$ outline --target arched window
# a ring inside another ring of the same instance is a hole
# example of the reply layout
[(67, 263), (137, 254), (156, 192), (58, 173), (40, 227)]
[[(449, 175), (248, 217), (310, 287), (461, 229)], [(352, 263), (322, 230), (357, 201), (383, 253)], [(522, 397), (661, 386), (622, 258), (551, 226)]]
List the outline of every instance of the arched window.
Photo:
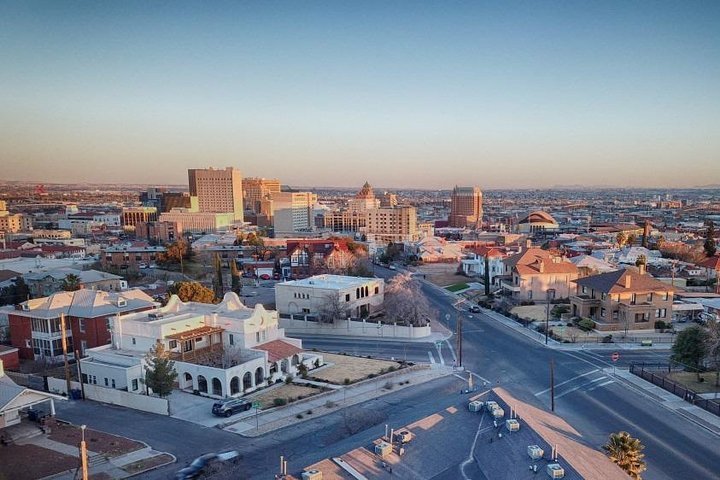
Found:
[(202, 375), (198, 375), (197, 379), (198, 383), (198, 391), (202, 393), (207, 393), (208, 391), (208, 386), (206, 378)]
[(231, 379), (230, 386), (230, 394), (233, 395), (240, 393), (240, 385), (239, 378), (236, 376)]
[(258, 367), (255, 372), (255, 386), (259, 385), (263, 382), (264, 378), (264, 371), (263, 367)]
[(243, 389), (246, 390), (252, 388), (252, 376), (250, 372), (246, 372), (243, 377)]
[(222, 385), (221, 381), (217, 378), (213, 378), (212, 381), (212, 385), (213, 395), (222, 396), (223, 394), (222, 389)]

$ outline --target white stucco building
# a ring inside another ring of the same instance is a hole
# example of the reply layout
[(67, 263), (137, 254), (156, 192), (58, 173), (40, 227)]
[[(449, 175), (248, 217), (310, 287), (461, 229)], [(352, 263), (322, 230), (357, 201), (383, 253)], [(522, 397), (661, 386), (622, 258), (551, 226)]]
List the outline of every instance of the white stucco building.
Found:
[(334, 313), (337, 318), (364, 318), (381, 309), (384, 301), (384, 280), (376, 278), (370, 278), (334, 275), (318, 275), (309, 278), (276, 284), (275, 289), (276, 308), (281, 315), (306, 315), (321, 316), (325, 314)]
[(83, 382), (140, 393), (146, 392), (143, 382), (146, 367), (145, 356), (158, 340), (162, 342), (174, 361), (178, 375), (177, 380), (180, 389), (216, 397), (239, 396), (298, 373), (298, 367), (302, 362), (309, 370), (323, 363), (321, 356), (304, 352), (300, 340), (285, 337), (283, 329), (279, 328), (277, 312), (267, 310), (259, 303), (253, 308), (246, 307), (234, 293), (227, 293), (220, 304), (185, 303), (173, 296), (166, 306), (143, 312), (118, 317), (112, 320), (112, 344), (87, 351), (88, 357), (81, 360)]

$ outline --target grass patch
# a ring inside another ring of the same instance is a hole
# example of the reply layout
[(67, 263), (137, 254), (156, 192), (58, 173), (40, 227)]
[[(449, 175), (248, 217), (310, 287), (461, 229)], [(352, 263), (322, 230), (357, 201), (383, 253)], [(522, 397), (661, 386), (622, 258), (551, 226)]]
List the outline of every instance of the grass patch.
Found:
[(683, 385), (686, 387), (699, 393), (712, 393), (720, 390), (720, 387), (715, 387), (716, 371), (709, 372), (700, 373), (700, 377), (704, 379), (704, 381), (699, 383), (697, 374), (693, 372), (677, 372), (669, 373), (666, 378), (667, 378)]
[(455, 292), (467, 289), (470, 286), (466, 283), (455, 283), (457, 284), (450, 285), (444, 288), (447, 290), (451, 292)]

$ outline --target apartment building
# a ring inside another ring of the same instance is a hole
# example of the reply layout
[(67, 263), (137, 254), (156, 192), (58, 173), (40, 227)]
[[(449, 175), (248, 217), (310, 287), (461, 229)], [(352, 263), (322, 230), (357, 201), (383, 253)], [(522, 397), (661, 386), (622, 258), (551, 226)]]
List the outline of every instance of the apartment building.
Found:
[(157, 221), (158, 217), (158, 212), (156, 207), (126, 207), (122, 209), (122, 224), (124, 229), (127, 230), (134, 231), (137, 223), (143, 222), (144, 223)]
[(670, 323), (672, 316), (672, 310), (675, 288), (650, 276), (641, 264), (640, 268), (630, 267), (616, 271), (585, 277), (575, 281), (576, 291), (570, 298), (572, 316), (590, 318), (596, 323), (596, 329), (602, 331), (654, 329), (654, 322), (660, 320)]
[(275, 234), (286, 235), (301, 232), (309, 232), (314, 230), (313, 208), (317, 201), (317, 195), (310, 192), (276, 192), (271, 195), (273, 215), (273, 225)]
[(242, 179), (242, 188), (244, 199), (244, 205), (245, 209), (255, 214), (262, 213), (261, 202), (267, 199), (273, 194), (281, 192), (281, 187), (279, 179), (272, 179), (250, 177)]
[(32, 230), (32, 218), (26, 215), (20, 214), (11, 214), (7, 209), (6, 202), (1, 200), (0, 201), (0, 232), (13, 233)]
[(455, 186), (451, 195), (451, 211), (448, 219), (450, 227), (480, 229), (482, 228), (483, 209), (482, 202), (482, 192), (479, 187), (461, 187)]
[(17, 309), (8, 313), (11, 346), (18, 349), (20, 358), (30, 360), (44, 358), (51, 362), (61, 361), (63, 355), (62, 344), (61, 315), (65, 316), (66, 335), (68, 344), (68, 352), (73, 355), (76, 349), (82, 354), (86, 349), (108, 344), (110, 340), (108, 320), (120, 314), (151, 309), (158, 305), (151, 297), (139, 290), (128, 290), (120, 292), (109, 292), (82, 289), (74, 292), (59, 292), (43, 298), (29, 300), (20, 304)]
[(241, 171), (231, 167), (227, 167), (223, 170), (217, 170), (213, 168), (201, 169), (188, 169), (190, 195), (198, 198), (199, 213), (233, 213), (235, 221), (243, 222), (243, 196)]
[(119, 245), (105, 248), (101, 252), (100, 258), (103, 268), (115, 268), (121, 270), (138, 271), (141, 266), (154, 264), (159, 255), (167, 250), (163, 247), (157, 246), (143, 246)]
[(394, 207), (383, 207), (366, 211), (367, 219), (366, 226), (359, 230), (367, 236), (368, 241), (380, 244), (410, 242), (415, 241), (419, 239), (419, 233), (417, 227), (417, 215), (415, 207), (409, 206), (398, 206)]
[(157, 222), (140, 222), (136, 224), (136, 238), (163, 243), (170, 243), (175, 241), (181, 237), (183, 230), (182, 223), (175, 221), (159, 221)]

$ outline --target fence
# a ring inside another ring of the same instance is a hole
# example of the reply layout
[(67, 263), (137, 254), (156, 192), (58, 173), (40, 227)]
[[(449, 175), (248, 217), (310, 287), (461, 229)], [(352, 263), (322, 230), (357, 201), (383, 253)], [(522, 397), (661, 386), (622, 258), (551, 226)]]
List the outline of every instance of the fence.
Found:
[(661, 369), (667, 369), (668, 373), (674, 370), (679, 370), (668, 364), (631, 364), (630, 368), (630, 372), (674, 394), (693, 405), (700, 407), (720, 417), (720, 401), (701, 397), (698, 393), (688, 388), (681, 384), (667, 378), (663, 375), (655, 374)]
[(359, 321), (337, 320), (332, 323), (322, 323), (308, 319), (287, 318), (281, 317), (278, 324), (289, 334), (303, 334), (349, 336), (372, 338), (398, 338), (411, 339), (428, 337), (432, 334), (430, 326), (403, 326), (395, 324), (381, 324), (376, 322), (363, 320)]
[[(84, 384), (84, 390), (86, 399), (106, 403), (163, 415), (169, 415), (169, 407), (168, 400), (162, 398), (126, 392), (126, 391), (103, 387), (90, 384)], [(67, 390), (66, 380), (47, 377), (49, 391), (60, 394), (66, 394)], [(80, 389), (80, 383), (72, 381), (71, 384), (71, 389)]]

